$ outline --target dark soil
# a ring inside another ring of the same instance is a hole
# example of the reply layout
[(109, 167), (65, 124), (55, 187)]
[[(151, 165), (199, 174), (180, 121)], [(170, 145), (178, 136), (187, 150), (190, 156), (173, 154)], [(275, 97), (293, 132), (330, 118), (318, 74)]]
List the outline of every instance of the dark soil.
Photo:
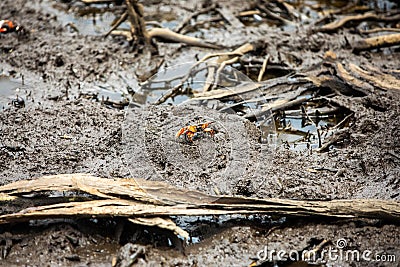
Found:
[[(104, 177), (137, 177), (164, 181), (175, 186), (202, 191), (211, 194), (221, 194), (298, 199), (337, 199), (370, 198), (400, 200), (400, 92), (395, 90), (376, 90), (364, 97), (336, 96), (334, 100), (354, 112), (355, 116), (347, 129), (342, 143), (323, 153), (308, 150), (297, 152), (284, 147), (260, 144), (257, 125), (236, 115), (222, 114), (205, 107), (190, 105), (171, 105), (131, 107), (122, 110), (88, 98), (89, 92), (99, 92), (103, 85), (125, 94), (137, 89), (138, 83), (150, 77), (162, 62), (167, 66), (194, 60), (214, 51), (180, 44), (158, 43), (160, 54), (151, 56), (134, 49), (124, 39), (85, 35), (74, 32), (47, 10), (41, 8), (47, 1), (41, 4), (18, 0), (2, 0), (0, 4), (0, 19), (10, 18), (26, 28), (29, 34), (9, 34), (0, 36), (0, 66), (3, 74), (19, 81), (23, 75), (26, 90), (18, 94), (25, 99), (25, 107), (11, 105), (12, 96), (7, 106), (0, 114), (0, 185), (50, 174), (85, 172)], [(201, 243), (185, 246), (167, 244), (172, 237), (155, 229), (125, 227), (122, 237), (116, 236), (116, 221), (63, 221), (33, 222), (29, 225), (0, 226), (0, 266), (27, 265), (32, 266), (57, 265), (80, 266), (85, 265), (106, 266), (130, 253), (123, 250), (125, 243), (139, 243), (145, 250), (138, 258), (139, 265), (164, 266), (214, 266), (217, 261), (221, 265), (248, 266), (264, 247), (299, 251), (319, 244), (323, 239), (331, 240), (332, 247), (339, 238), (347, 239), (347, 249), (371, 250), (373, 254), (395, 254), (397, 262), (379, 263), (385, 266), (397, 266), (400, 259), (399, 226), (380, 221), (344, 221), (334, 222), (302, 220), (297, 221), (272, 218), (270, 222), (231, 219), (228, 224), (200, 221), (192, 232), (200, 236)], [(310, 69), (320, 64), (326, 51), (333, 50), (338, 56), (338, 60), (360, 64), (368, 63), (379, 69), (398, 69), (400, 60), (397, 47), (355, 54), (347, 46), (346, 41), (352, 42), (360, 38), (359, 34), (347, 28), (333, 34), (309, 33), (309, 25), (303, 25), (291, 30), (265, 24), (237, 29), (227, 26), (204, 29), (201, 37), (232, 48), (249, 41), (267, 41), (266, 51), (273, 58), (280, 58), (292, 68), (300, 71)], [(217, 121), (213, 126), (217, 133), (214, 137), (205, 136), (193, 144), (175, 138), (176, 130), (190, 122), (195, 122), (195, 118)], [(147, 1), (145, 13), (156, 17), (162, 7), (175, 14), (178, 23), (190, 12), (184, 7), (196, 8), (195, 1), (184, 2), (185, 7), (172, 2)], [(342, 261), (332, 263), (336, 266), (377, 266), (375, 262)], [(228, 1), (220, 4), (235, 12), (247, 9), (240, 0), (237, 6)], [(322, 171), (311, 171), (316, 167), (323, 167)], [(276, 224), (279, 228), (269, 231)], [(130, 247), (128, 251), (139, 249)]]

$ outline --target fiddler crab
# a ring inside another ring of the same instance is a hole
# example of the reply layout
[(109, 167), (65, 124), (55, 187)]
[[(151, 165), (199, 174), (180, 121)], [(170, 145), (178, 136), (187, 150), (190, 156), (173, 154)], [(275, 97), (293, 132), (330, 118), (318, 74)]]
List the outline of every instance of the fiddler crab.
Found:
[(209, 122), (195, 124), (193, 125), (189, 125), (182, 128), (176, 133), (176, 138), (181, 138), (179, 137), (183, 136), (187, 143), (193, 143), (194, 140), (199, 138), (204, 137), (205, 134), (209, 134), (212, 138), (213, 137), (216, 131), (212, 128), (209, 127), (210, 124), (214, 123), (213, 121), (209, 121)]

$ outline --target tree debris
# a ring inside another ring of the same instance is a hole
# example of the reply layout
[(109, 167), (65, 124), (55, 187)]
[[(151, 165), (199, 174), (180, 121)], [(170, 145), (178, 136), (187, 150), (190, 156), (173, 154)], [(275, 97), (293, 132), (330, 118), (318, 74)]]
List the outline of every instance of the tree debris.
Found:
[[(14, 213), (0, 215), (0, 224), (42, 219), (61, 218), (67, 218), (120, 217), (133, 218), (132, 222), (147, 225), (157, 226), (171, 230), (187, 238), (186, 232), (176, 227), (171, 221), (154, 217), (165, 216), (178, 216), (240, 214), (265, 214), (300, 217), (345, 218), (372, 218), (400, 222), (400, 203), (396, 201), (369, 199), (361, 199), (322, 201), (314, 200), (263, 199), (223, 196), (217, 197), (204, 194), (200, 192), (176, 188), (165, 183), (149, 181), (138, 179), (108, 179), (95, 177), (87, 174), (66, 174), (62, 175), (47, 176), (34, 180), (14, 182), (0, 187), (0, 193), (15, 198), (11, 200), (2, 198), (1, 202), (12, 202), (41, 198), (42, 204), (48, 199), (49, 205), (33, 206)], [(51, 194), (55, 192), (83, 192), (87, 193), (86, 198), (78, 202), (73, 198), (64, 197), (60, 203), (52, 204), (50, 200), (44, 193)]]

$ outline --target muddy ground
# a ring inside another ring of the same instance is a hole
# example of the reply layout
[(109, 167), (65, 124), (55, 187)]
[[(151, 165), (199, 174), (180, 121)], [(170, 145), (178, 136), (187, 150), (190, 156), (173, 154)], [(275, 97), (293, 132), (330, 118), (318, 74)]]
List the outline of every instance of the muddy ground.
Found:
[[(363, 97), (335, 96), (335, 100), (354, 112), (354, 118), (347, 129), (342, 143), (321, 154), (311, 150), (293, 151), (280, 144), (259, 144), (259, 131), (254, 123), (235, 115), (219, 113), (209, 108), (190, 105), (133, 105), (121, 110), (87, 96), (105, 87), (126, 95), (138, 90), (138, 84), (154, 74), (159, 66), (171, 66), (200, 58), (214, 50), (169, 43), (158, 42), (159, 55), (150, 55), (134, 48), (121, 37), (107, 37), (75, 32), (50, 6), (48, 1), (3, 0), (0, 4), (0, 18), (11, 18), (27, 29), (28, 35), (9, 34), (0, 36), (1, 73), (16, 83), (24, 83), (20, 91), (1, 97), (3, 107), (0, 113), (0, 185), (50, 174), (83, 172), (109, 178), (136, 177), (163, 181), (179, 187), (198, 190), (211, 194), (221, 194), (298, 199), (337, 199), (370, 198), (400, 200), (400, 92), (396, 90), (376, 90)], [(331, 266), (397, 266), (400, 261), (400, 231), (398, 225), (377, 220), (333, 221), (233, 217), (229, 218), (200, 218), (193, 222), (188, 219), (175, 218), (176, 222), (189, 220), (189, 233), (198, 241), (184, 246), (170, 244), (171, 236), (155, 229), (126, 225), (121, 236), (116, 233), (120, 222), (113, 220), (51, 221), (0, 227), (0, 266), (23, 265), (110, 266), (117, 256), (126, 260), (136, 248), (145, 247), (138, 260), (138, 265), (165, 266), (214, 266), (216, 261), (221, 265), (248, 266), (264, 247), (299, 251), (318, 244), (324, 239), (331, 240), (332, 248), (338, 238), (345, 238), (348, 249), (370, 250), (375, 254), (397, 255), (397, 262), (331, 261)], [(361, 65), (368, 63), (379, 69), (398, 69), (400, 59), (398, 47), (354, 54), (347, 44), (362, 38), (354, 30), (347, 28), (334, 33), (311, 33), (309, 23), (287, 28), (261, 23), (237, 29), (228, 25), (202, 29), (198, 36), (219, 44), (233, 48), (249, 41), (266, 40), (266, 51), (274, 58), (284, 55), (282, 59), (299, 72), (310, 69), (319, 64), (328, 50), (334, 51), (340, 60)], [(145, 12), (150, 20), (169, 15), (178, 24), (194, 9), (201, 7), (192, 2), (145, 1)], [(194, 146), (175, 139), (175, 131), (196, 117), (216, 120), (217, 136), (201, 138)], [(250, 4), (226, 2), (220, 4), (235, 12), (246, 10)], [(25, 100), (24, 108), (11, 103), (17, 94)], [(14, 207), (0, 207), (1, 212), (10, 212)], [(394, 2), (387, 1), (391, 7), (398, 10)], [(68, 4), (60, 1), (59, 6), (68, 8)], [(127, 246), (137, 243), (130, 253)], [(316, 172), (315, 167), (324, 167)], [(344, 3), (332, 1), (337, 5)]]

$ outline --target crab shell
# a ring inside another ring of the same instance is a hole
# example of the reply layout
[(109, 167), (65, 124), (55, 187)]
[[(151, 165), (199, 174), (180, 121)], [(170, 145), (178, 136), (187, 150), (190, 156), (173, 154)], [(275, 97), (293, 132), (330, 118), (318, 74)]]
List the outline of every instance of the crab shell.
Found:
[(186, 135), (190, 133), (191, 133), (193, 134), (197, 132), (197, 127), (192, 125), (188, 126), (182, 128), (177, 132), (176, 137), (177, 138), (184, 134), (185, 135)]

